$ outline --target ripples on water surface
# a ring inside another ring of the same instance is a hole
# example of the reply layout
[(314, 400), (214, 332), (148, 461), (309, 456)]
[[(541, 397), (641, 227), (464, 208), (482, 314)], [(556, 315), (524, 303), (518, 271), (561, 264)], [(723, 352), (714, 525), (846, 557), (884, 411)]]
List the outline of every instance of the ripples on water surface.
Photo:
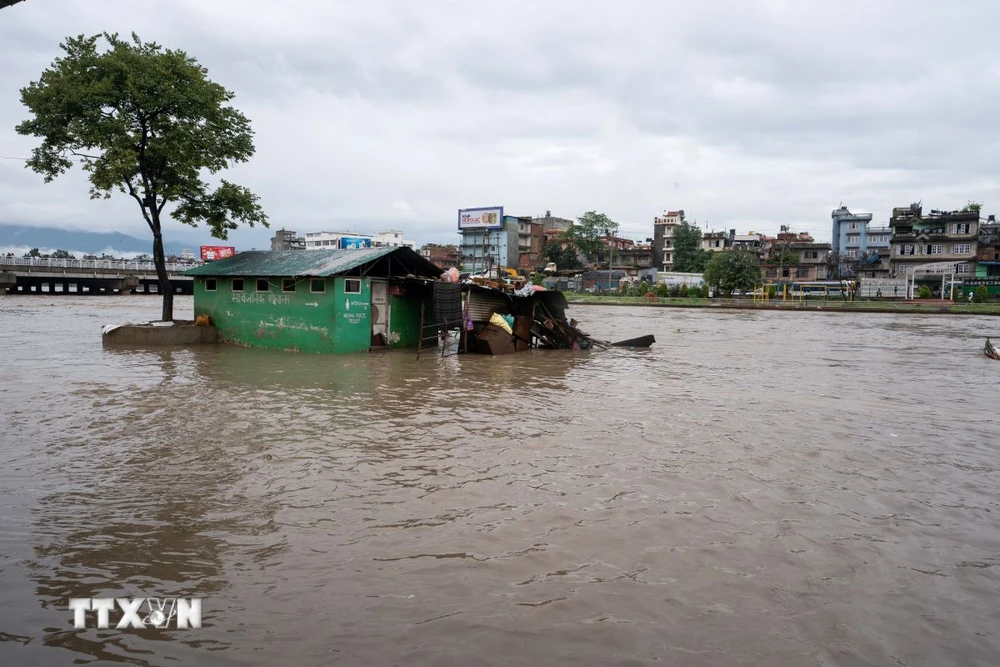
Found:
[[(1000, 335), (998, 319), (918, 316), (706, 312), (693, 310), (574, 307), (571, 313), (594, 335), (615, 339), (653, 332), (659, 341), (649, 352), (532, 352), (504, 357), (415, 358), (411, 352), (328, 357), (217, 347), (156, 351), (103, 350), (100, 325), (157, 316), (156, 297), (27, 297), (0, 299), (0, 409), (4, 466), (0, 470), (0, 665), (67, 665), (99, 660), (139, 664), (452, 665), (997, 665), (1000, 650), (997, 402), (1000, 366), (979, 354), (984, 335)], [(204, 596), (204, 629), (186, 631), (73, 630), (67, 598), (156, 595)], [(179, 312), (191, 312), (189, 297), (178, 300)]]

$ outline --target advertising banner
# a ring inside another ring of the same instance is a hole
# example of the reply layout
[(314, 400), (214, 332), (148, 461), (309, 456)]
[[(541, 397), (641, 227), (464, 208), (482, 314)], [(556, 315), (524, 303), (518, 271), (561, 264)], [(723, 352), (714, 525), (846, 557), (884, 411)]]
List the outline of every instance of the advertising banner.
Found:
[(464, 209), (458, 210), (458, 228), (460, 231), (469, 229), (484, 230), (499, 229), (503, 228), (503, 221), (504, 215), (502, 206), (489, 207)]
[(235, 254), (235, 248), (232, 246), (201, 246), (200, 251), (202, 261), (209, 261), (223, 259), (231, 257)]
[(339, 241), (339, 249), (351, 249), (370, 248), (372, 244), (372, 239), (364, 237), (341, 237)]

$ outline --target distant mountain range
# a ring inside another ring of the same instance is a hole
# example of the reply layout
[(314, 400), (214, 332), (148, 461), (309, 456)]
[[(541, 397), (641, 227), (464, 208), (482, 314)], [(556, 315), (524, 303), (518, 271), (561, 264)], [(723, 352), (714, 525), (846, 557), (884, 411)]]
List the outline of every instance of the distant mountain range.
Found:
[[(93, 232), (18, 225), (0, 225), (0, 248), (38, 248), (45, 253), (58, 249), (62, 249), (77, 253), (100, 254), (106, 252), (110, 254), (131, 254), (152, 253), (152, 238), (140, 238), (116, 232)], [(198, 255), (198, 245), (189, 243), (165, 242), (164, 247), (166, 255), (180, 255), (183, 249), (189, 249)]]

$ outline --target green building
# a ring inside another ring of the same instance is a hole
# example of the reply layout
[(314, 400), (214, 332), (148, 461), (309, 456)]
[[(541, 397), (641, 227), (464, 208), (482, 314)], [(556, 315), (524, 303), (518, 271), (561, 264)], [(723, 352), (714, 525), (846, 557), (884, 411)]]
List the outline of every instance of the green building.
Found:
[(374, 347), (416, 347), (419, 341), (422, 306), (426, 306), (428, 321), (432, 305), (433, 282), (439, 279), (442, 270), (406, 246), (347, 250), (303, 250), (242, 252), (224, 260), (210, 262), (184, 272), (194, 278), (194, 316), (207, 315), (223, 341), (243, 345), (305, 352), (338, 353), (366, 351)]

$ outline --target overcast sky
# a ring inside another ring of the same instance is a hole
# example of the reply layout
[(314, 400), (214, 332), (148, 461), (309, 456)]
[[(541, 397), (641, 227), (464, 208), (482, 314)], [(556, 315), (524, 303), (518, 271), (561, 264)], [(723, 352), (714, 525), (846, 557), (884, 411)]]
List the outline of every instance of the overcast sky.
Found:
[[(256, 156), (227, 175), (257, 192), (274, 228), (372, 232), (394, 226), (415, 241), (455, 242), (457, 208), (503, 204), (508, 214), (576, 217), (591, 209), (607, 213), (635, 238), (652, 235), (652, 218), (666, 209), (682, 208), (703, 227), (772, 232), (784, 223), (828, 240), (831, 209), (842, 203), (886, 221), (891, 208), (922, 199), (926, 208), (952, 209), (983, 200), (986, 213), (1000, 211), (1000, 13), (997, 0), (701, 0), (480, 2), (452, 0), (297, 1), (173, 0), (169, 2), (28, 0), (0, 11), (3, 68), (0, 77), (0, 156), (26, 157), (36, 140), (15, 134), (14, 125), (27, 117), (18, 93), (58, 56), (65, 36), (115, 31), (185, 50), (206, 66), (212, 79), (230, 89), (256, 131)], [(46, 185), (18, 160), (0, 161), (0, 222), (148, 233), (131, 198), (91, 202), (80, 171)], [(240, 248), (265, 247), (270, 230), (231, 234)], [(192, 238), (173, 223), (166, 234)]]

